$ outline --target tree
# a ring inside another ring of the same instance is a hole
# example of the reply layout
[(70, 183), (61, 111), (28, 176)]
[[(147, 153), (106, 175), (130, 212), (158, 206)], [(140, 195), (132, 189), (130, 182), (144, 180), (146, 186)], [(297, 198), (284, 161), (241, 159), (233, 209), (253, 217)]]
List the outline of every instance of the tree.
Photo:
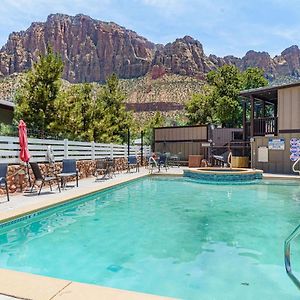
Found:
[(214, 71), (210, 71), (207, 76), (208, 84), (216, 88), (218, 96), (223, 97), (223, 96), (227, 96), (234, 99), (237, 97), (241, 88), (241, 73), (238, 68), (232, 65), (225, 65), (221, 67)]
[(248, 68), (247, 70), (242, 73), (242, 89), (245, 90), (253, 88), (257, 88), (262, 87), (268, 85), (268, 80), (264, 77), (264, 73), (262, 69), (258, 68)]
[(165, 125), (165, 119), (161, 112), (157, 111), (152, 118), (150, 118), (148, 122), (145, 125), (143, 130), (144, 134), (144, 143), (150, 145), (154, 142), (153, 139), (153, 129), (157, 127), (161, 127)]
[(130, 112), (126, 111), (125, 102), (124, 103), (125, 95), (121, 91), (119, 87), (119, 82), (118, 77), (113, 73), (107, 80), (105, 85), (102, 91), (99, 96), (101, 100), (103, 107), (103, 118), (99, 120), (97, 125), (98, 127), (96, 135), (97, 135), (97, 139), (101, 140), (102, 142), (113, 143), (111, 142), (119, 143), (123, 143), (127, 141), (127, 134), (128, 128), (132, 127), (132, 116)]
[(201, 94), (194, 94), (190, 100), (186, 105), (187, 116), (189, 121), (189, 124), (205, 124), (212, 123), (213, 120), (214, 106), (213, 88), (208, 85), (206, 85), (203, 89), (203, 93)]
[(14, 114), (14, 119), (17, 123), (22, 118), (27, 124), (28, 129), (34, 130), (38, 130), (43, 132), (49, 129), (49, 125), (55, 118), (56, 114), (54, 104), (54, 102), (58, 94), (60, 86), (60, 80), (63, 69), (63, 64), (61, 58), (52, 51), (51, 47), (47, 47), (47, 54), (40, 56), (38, 62), (34, 63), (33, 67), (26, 75), (23, 84), (16, 94), (16, 106)]
[(50, 128), (56, 135), (72, 139), (76, 139), (99, 142), (112, 143), (122, 143), (127, 141), (127, 129), (132, 126), (132, 116), (130, 112), (127, 112), (124, 101), (125, 97), (119, 88), (117, 75), (112, 75), (107, 79), (107, 83), (99, 89), (95, 89), (92, 84), (87, 83), (72, 85), (61, 90), (55, 102), (56, 115), (55, 120), (51, 123)]
[(95, 134), (96, 130), (96, 124), (97, 120), (103, 118), (103, 109), (101, 101), (92, 95), (93, 92), (92, 85), (87, 83), (70, 86), (61, 90), (55, 102), (56, 116), (55, 120), (50, 124), (50, 128), (56, 135), (72, 139), (78, 139), (88, 141), (97, 141)]
[(208, 83), (214, 88), (213, 92), (215, 111), (214, 109), (215, 118), (219, 120), (220, 124), (225, 127), (236, 127), (241, 124), (242, 116), (242, 112), (238, 95), (241, 89), (242, 77), (240, 72), (238, 68), (232, 65), (224, 65), (216, 70), (208, 73)]
[(230, 65), (224, 65), (216, 70), (209, 72), (207, 78), (209, 86), (204, 89), (202, 94), (195, 94), (186, 105), (187, 115), (191, 124), (207, 123), (214, 122), (225, 127), (237, 127), (241, 125), (242, 119), (242, 109), (239, 94), (241, 90), (246, 89), (255, 88), (267, 85), (268, 81), (263, 76), (263, 70), (256, 68), (250, 68), (241, 73), (237, 67)]

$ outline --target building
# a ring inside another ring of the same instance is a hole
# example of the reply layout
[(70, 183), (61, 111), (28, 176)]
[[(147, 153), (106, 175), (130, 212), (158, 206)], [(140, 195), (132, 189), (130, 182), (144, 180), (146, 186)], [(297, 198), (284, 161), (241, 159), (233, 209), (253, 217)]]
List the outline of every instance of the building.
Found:
[(300, 156), (300, 82), (295, 83), (270, 87), (266, 87), (241, 91), (240, 96), (244, 99), (243, 106), (243, 126), (244, 130), (243, 134), (244, 140), (250, 140), (252, 145), (251, 156), (252, 167), (264, 170), (264, 172), (288, 174), (293, 174), (292, 165)]
[(190, 126), (184, 126), (162, 127), (155, 128), (153, 133), (154, 137), (154, 151), (160, 153), (167, 153), (179, 155), (183, 162), (187, 162), (189, 158), (189, 155), (202, 155), (206, 160), (211, 160), (211, 156), (215, 154), (219, 156), (229, 151), (227, 150), (231, 142), (242, 139), (242, 129), (236, 128), (216, 128), (212, 125), (194, 125)]
[(0, 124), (2, 123), (6, 124), (11, 125), (13, 120), (14, 103), (10, 101), (0, 99)]

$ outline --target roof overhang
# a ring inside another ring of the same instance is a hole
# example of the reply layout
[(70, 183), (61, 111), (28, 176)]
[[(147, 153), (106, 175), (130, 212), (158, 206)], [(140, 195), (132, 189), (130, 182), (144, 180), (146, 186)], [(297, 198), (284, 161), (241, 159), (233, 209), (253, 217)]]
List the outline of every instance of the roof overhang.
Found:
[(13, 102), (5, 100), (1, 100), (0, 98), (0, 108), (13, 111), (15, 106), (15, 104)]
[(255, 99), (259, 99), (265, 101), (265, 102), (274, 103), (278, 98), (278, 90), (286, 88), (295, 87), (300, 86), (300, 81), (298, 81), (290, 84), (262, 87), (260, 88), (252, 89), (241, 91), (239, 95), (244, 98), (250, 98), (251, 96), (255, 98)]

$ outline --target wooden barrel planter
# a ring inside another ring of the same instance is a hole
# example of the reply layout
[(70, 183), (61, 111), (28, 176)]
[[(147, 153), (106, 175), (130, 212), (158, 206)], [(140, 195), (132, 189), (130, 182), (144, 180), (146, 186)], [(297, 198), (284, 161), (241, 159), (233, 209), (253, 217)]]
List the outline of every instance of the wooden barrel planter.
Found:
[(232, 156), (231, 161), (231, 167), (234, 168), (248, 168), (249, 166), (249, 157), (243, 156)]

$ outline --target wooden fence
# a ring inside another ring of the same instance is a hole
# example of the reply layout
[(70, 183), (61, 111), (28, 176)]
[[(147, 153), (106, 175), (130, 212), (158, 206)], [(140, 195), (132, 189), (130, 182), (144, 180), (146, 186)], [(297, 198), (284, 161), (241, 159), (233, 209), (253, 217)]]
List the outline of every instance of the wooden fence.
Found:
[[(64, 140), (55, 140), (28, 138), (28, 147), (31, 157), (30, 161), (39, 162), (47, 162), (46, 154), (48, 146), (51, 145), (55, 156), (55, 161), (60, 161), (65, 158), (72, 158), (78, 160), (91, 160), (108, 157), (110, 158), (127, 157), (128, 153), (128, 145), (109, 144), (90, 142), (83, 142)], [(20, 162), (19, 157), (19, 141), (18, 137), (0, 136), (0, 162), (4, 162), (12, 164)], [(136, 156), (141, 155), (141, 146), (130, 146), (130, 155), (134, 155)], [(150, 146), (143, 146), (143, 156), (150, 156)]]

